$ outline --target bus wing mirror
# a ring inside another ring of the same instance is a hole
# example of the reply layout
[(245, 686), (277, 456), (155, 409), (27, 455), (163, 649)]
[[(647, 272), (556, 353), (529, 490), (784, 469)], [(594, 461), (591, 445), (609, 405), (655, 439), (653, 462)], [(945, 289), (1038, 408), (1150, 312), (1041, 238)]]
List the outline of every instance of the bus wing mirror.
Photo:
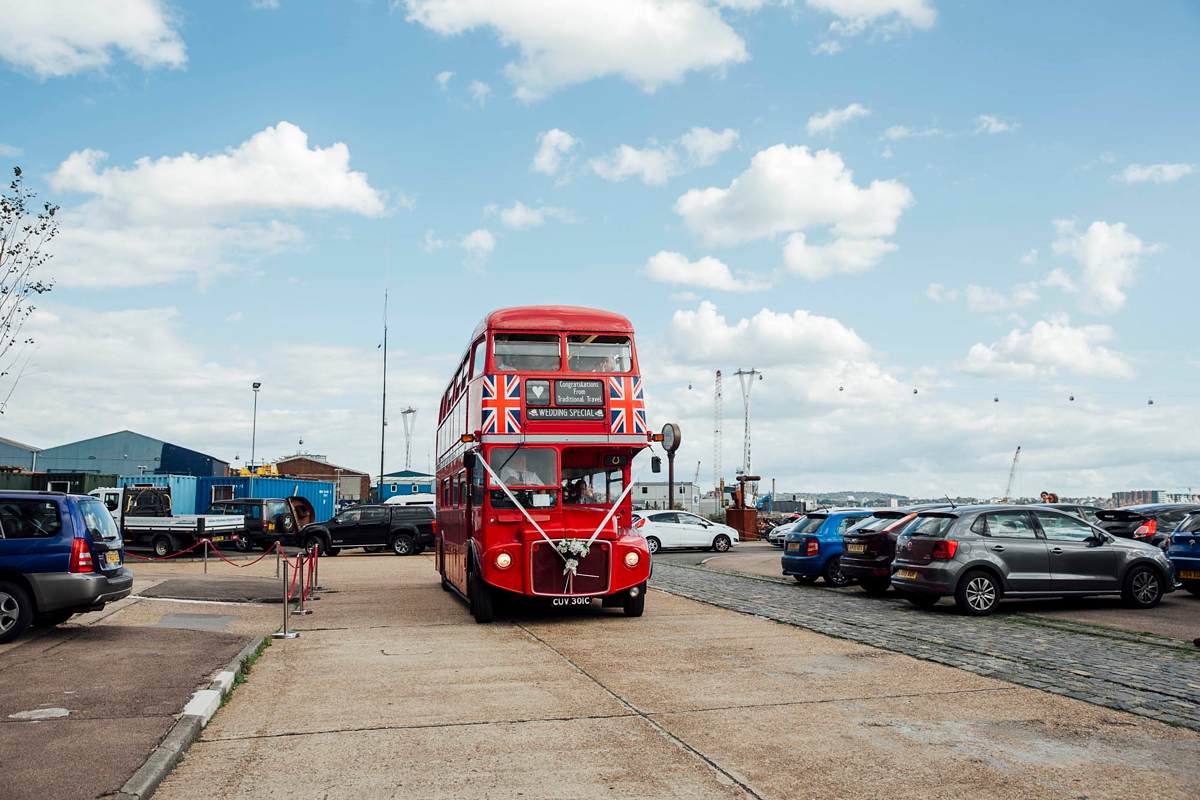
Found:
[(651, 460), (651, 469), (653, 473), (661, 473), (662, 465), (661, 458), (657, 456), (653, 456)]
[(474, 452), (465, 452), (463, 458), (463, 464), (465, 469), (469, 471), (474, 471), (477, 466), (476, 461), (478, 455)]

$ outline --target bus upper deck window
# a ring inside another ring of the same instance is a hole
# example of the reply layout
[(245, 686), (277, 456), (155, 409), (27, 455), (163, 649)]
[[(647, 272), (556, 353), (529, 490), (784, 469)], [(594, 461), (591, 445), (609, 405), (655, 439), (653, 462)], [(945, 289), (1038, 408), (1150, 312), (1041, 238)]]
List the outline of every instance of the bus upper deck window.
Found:
[(561, 366), (560, 340), (556, 334), (494, 334), (493, 353), (495, 369), (499, 371), (558, 371)]
[(608, 335), (569, 335), (568, 340), (568, 368), (573, 372), (607, 372), (626, 373), (632, 369), (632, 351), (629, 337)]

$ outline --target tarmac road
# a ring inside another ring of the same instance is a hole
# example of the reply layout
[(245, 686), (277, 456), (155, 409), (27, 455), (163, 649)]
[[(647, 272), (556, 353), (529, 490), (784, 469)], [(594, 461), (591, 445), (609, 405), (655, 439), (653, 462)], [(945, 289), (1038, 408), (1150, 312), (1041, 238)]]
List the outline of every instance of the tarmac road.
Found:
[(273, 645), (158, 792), (161, 798), (258, 797), (753, 797), (1009, 798), (1014, 797), (1194, 797), (1200, 794), (1200, 734), (1136, 716), (651, 590), (644, 618), (628, 619), (614, 609), (531, 610), (488, 626), (475, 625), (460, 600), (440, 590), (430, 557), (344, 556), (324, 561), (321, 581), (334, 588), (300, 624), (301, 637)]
[[(1027, 614), (1050, 620), (1061, 620), (1134, 632), (1155, 634), (1189, 642), (1200, 636), (1200, 600), (1181, 589), (1165, 596), (1157, 608), (1148, 611), (1125, 608), (1119, 597), (1100, 597), (1040, 600), (1003, 601), (996, 614)], [(664, 562), (744, 572), (768, 577), (784, 579), (780, 569), (781, 548), (762, 542), (750, 542), (739, 545), (727, 554), (696, 550), (662, 552), (654, 557)], [(856, 586), (835, 589), (818, 582), (812, 589), (858, 595), (865, 594)], [(933, 608), (934, 613), (953, 614), (955, 610), (952, 600), (944, 600)]]

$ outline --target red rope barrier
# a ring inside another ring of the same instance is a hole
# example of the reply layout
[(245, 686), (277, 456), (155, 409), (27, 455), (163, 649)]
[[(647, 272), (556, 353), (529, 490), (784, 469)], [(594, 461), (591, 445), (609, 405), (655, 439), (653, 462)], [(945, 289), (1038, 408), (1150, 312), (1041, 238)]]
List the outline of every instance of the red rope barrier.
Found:
[(156, 561), (170, 559), (184, 554), (193, 550), (209, 540), (202, 539), (190, 547), (165, 556), (157, 557), (146, 557), (127, 552), (125, 556), (151, 561)]
[[(275, 542), (264, 554), (253, 561), (245, 564), (239, 564), (229, 559), (222, 554), (216, 546), (213, 546), (213, 550), (221, 560), (238, 568), (243, 568), (254, 565), (270, 555), (272, 551), (281, 546), (279, 542)], [(284, 557), (286, 561), (286, 555)]]
[(287, 601), (290, 601), (295, 595), (295, 590), (296, 580), (299, 574), (299, 569), (293, 569), (293, 578), (291, 586), (288, 593)]

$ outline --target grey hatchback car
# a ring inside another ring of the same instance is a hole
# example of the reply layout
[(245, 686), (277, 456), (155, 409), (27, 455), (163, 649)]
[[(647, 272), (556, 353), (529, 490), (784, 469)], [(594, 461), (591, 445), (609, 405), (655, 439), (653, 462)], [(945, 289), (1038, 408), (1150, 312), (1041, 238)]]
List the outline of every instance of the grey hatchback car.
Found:
[(972, 506), (924, 512), (898, 537), (892, 582), (915, 606), (930, 607), (942, 597), (952, 595), (961, 613), (978, 616), (993, 613), (1002, 597), (1023, 598), (1120, 594), (1127, 605), (1136, 608), (1156, 607), (1164, 594), (1174, 590), (1173, 569), (1162, 550), (1141, 542), (1115, 537), (1076, 517), (1053, 509), (1006, 506)]

